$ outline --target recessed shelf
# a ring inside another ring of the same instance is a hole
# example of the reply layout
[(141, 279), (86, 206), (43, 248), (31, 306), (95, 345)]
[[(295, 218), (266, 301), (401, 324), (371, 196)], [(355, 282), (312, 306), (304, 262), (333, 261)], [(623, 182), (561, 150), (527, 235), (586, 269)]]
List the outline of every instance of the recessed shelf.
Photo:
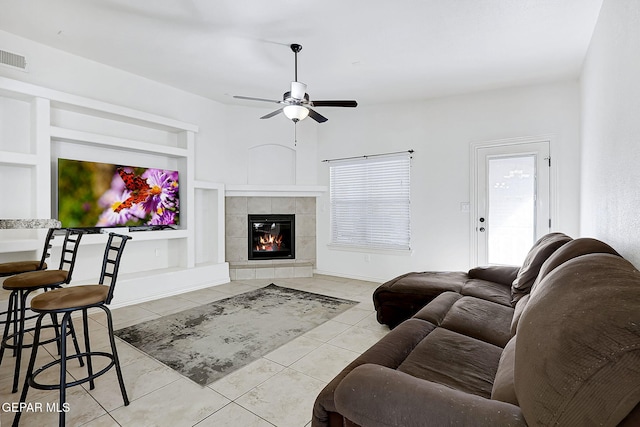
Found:
[(4, 151), (0, 151), (0, 164), (10, 165), (17, 166), (36, 166), (38, 162), (38, 157), (34, 154), (19, 153), (15, 152)]
[(171, 157), (187, 157), (188, 153), (187, 149), (156, 144), (116, 137), (69, 129), (53, 126), (51, 126), (50, 131), (52, 139), (79, 144), (84, 144), (94, 146), (100, 146), (144, 153), (162, 154)]
[(133, 109), (59, 91), (4, 77), (0, 77), (0, 95), (13, 97), (17, 99), (29, 100), (33, 97), (49, 99), (56, 107), (76, 111), (85, 111), (93, 115), (101, 117), (116, 118), (122, 121), (138, 123), (148, 126), (175, 131), (185, 131), (198, 132), (198, 126), (188, 123)]
[(196, 189), (209, 190), (216, 190), (223, 191), (224, 189), (224, 184), (220, 183), (211, 182), (205, 181), (194, 181), (194, 188)]
[[(111, 231), (119, 234), (131, 236), (131, 242), (159, 240), (167, 240), (187, 238), (188, 234), (186, 230), (168, 230), (146, 231), (138, 231), (134, 232), (130, 231), (126, 228), (115, 228), (111, 229), (107, 229), (102, 233), (85, 234), (82, 238), (81, 244), (104, 244), (108, 238), (108, 233)], [(54, 242), (54, 246), (61, 246), (63, 239), (56, 239)]]

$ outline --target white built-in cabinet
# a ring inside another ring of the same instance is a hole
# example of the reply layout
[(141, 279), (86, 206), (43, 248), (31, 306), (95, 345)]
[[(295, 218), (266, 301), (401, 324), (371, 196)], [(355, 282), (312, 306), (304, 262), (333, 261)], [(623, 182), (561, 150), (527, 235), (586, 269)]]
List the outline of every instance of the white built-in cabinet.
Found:
[[(56, 194), (57, 158), (63, 158), (178, 170), (180, 175), (181, 224), (177, 230), (130, 232), (126, 229), (116, 229), (133, 237), (126, 250), (114, 305), (124, 305), (180, 293), (228, 281), (229, 276), (224, 251), (224, 188), (222, 184), (196, 181), (194, 171), (194, 147), (198, 126), (133, 109), (61, 92), (10, 79), (0, 77), (0, 218), (10, 219), (27, 218), (54, 218), (56, 214)], [(45, 230), (0, 230), (0, 261), (39, 256)], [(73, 283), (91, 282), (98, 273), (106, 235), (84, 235)]]

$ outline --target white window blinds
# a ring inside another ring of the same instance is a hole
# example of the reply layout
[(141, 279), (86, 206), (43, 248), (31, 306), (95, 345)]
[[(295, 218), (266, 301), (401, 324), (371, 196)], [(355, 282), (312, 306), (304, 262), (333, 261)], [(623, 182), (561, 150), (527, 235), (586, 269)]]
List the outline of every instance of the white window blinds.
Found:
[(330, 168), (331, 243), (337, 245), (360, 246), (383, 249), (410, 250), (410, 153), (384, 155), (336, 161), (331, 161)]

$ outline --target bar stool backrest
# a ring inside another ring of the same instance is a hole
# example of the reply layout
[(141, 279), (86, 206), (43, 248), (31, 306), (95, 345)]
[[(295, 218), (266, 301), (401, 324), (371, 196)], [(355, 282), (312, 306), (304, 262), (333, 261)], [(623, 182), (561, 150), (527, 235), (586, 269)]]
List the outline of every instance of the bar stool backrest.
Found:
[(43, 251), (38, 270), (44, 270), (46, 265), (46, 261), (51, 255), (52, 242), (55, 237), (55, 233), (59, 231), (59, 228), (49, 228), (45, 239)]
[(59, 270), (64, 270), (68, 271), (67, 278), (64, 283), (69, 285), (72, 275), (80, 242), (84, 232), (78, 229), (66, 229), (65, 234), (65, 238), (63, 243), (61, 257), (59, 266)]
[(103, 260), (99, 284), (109, 286), (109, 291), (105, 303), (109, 304), (112, 300), (122, 254), (126, 243), (132, 237), (109, 232), (109, 238), (106, 245)]

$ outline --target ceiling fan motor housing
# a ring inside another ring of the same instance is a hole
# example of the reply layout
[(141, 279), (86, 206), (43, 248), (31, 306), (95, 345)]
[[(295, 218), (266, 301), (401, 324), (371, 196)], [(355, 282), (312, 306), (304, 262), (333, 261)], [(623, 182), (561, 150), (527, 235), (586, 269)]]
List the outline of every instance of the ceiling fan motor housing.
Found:
[(291, 89), (290, 94), (292, 98), (300, 100), (302, 100), (306, 97), (308, 101), (308, 96), (306, 92), (307, 85), (301, 82), (296, 81), (292, 81), (294, 82), (291, 82)]

